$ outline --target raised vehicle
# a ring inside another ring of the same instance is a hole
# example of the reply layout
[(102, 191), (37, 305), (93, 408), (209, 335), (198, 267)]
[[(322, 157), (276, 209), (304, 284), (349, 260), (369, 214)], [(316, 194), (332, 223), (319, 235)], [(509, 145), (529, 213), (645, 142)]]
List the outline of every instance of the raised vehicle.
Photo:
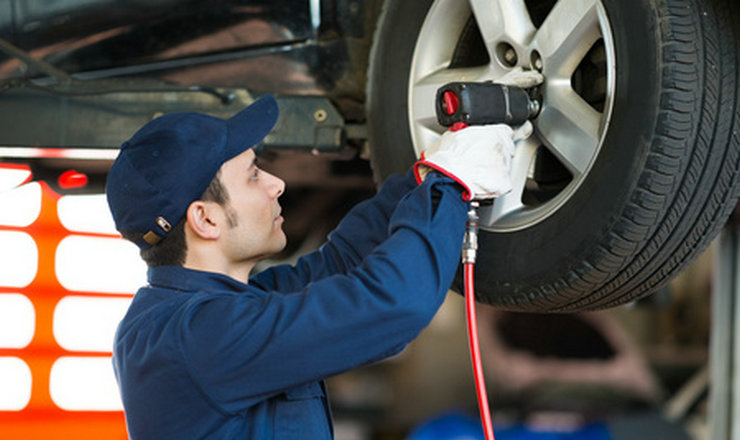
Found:
[[(479, 300), (514, 311), (572, 311), (608, 307), (629, 302), (655, 291), (706, 249), (736, 205), (739, 187), (740, 104), (740, 6), (734, 0), (298, 0), (268, 1), (0, 0), (0, 160), (30, 163), (37, 177), (52, 180), (71, 167), (91, 176), (88, 191), (98, 190), (120, 143), (147, 120), (165, 111), (198, 110), (226, 116), (265, 92), (278, 96), (282, 114), (278, 127), (261, 147), (292, 186), (330, 184), (361, 188), (370, 182), (368, 162), (377, 185), (393, 172), (404, 172), (443, 130), (434, 115), (435, 91), (450, 81), (494, 81), (515, 68), (539, 70), (546, 79), (537, 91), (541, 106), (532, 137), (518, 146), (513, 168), (514, 191), (481, 210), (483, 232), (477, 267)], [(302, 157), (311, 165), (295, 173), (295, 151), (311, 153)]]

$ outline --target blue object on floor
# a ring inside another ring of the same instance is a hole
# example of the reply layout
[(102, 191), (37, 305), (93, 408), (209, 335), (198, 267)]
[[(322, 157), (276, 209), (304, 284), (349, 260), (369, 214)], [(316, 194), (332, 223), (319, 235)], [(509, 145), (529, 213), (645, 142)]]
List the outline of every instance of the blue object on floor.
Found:
[[(479, 419), (460, 413), (448, 413), (431, 420), (419, 426), (410, 433), (406, 440), (485, 440)], [(613, 440), (604, 424), (591, 424), (575, 431), (559, 432), (534, 431), (522, 425), (502, 428), (494, 428), (496, 440)]]
[[(447, 413), (430, 420), (415, 428), (405, 440), (484, 440), (483, 430), (479, 420), (464, 414), (458, 413)], [(497, 429), (493, 432), (497, 435)]]

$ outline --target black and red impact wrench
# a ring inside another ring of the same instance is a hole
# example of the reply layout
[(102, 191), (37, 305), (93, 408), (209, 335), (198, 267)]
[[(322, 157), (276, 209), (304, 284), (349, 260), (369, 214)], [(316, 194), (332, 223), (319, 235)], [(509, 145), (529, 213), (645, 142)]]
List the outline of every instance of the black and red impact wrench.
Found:
[(540, 109), (540, 103), (532, 97), (527, 89), (495, 83), (490, 82), (453, 82), (446, 84), (438, 89), (435, 102), (435, 109), (438, 122), (454, 131), (469, 125), (484, 125), (504, 123), (513, 126), (518, 126), (537, 116)]

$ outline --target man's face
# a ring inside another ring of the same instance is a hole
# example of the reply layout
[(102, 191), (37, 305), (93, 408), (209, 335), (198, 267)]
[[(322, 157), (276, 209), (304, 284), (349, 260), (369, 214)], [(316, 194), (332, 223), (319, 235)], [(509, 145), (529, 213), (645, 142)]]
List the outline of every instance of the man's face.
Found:
[(278, 198), (284, 191), (285, 183), (280, 179), (262, 170), (257, 166), (255, 153), (250, 149), (222, 164), (221, 170), (221, 182), (228, 195), (227, 205), (223, 207), (224, 215), (231, 221), (224, 224), (222, 231), (222, 244), (224, 253), (230, 261), (237, 263), (246, 262), (254, 263), (282, 250), (286, 244), (286, 238), (282, 228), (283, 219)]

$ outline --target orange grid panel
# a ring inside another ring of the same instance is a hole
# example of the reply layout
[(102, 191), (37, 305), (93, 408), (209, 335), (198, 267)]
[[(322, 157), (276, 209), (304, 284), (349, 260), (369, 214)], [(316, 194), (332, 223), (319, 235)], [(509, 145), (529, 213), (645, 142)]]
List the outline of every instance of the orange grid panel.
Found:
[[(56, 278), (54, 261), (56, 249), (62, 239), (70, 234), (60, 222), (57, 211), (57, 201), (61, 197), (42, 182), (42, 195), (40, 216), (30, 225), (24, 228), (0, 226), (0, 230), (27, 232), (35, 241), (39, 251), (38, 271), (34, 280), (27, 286), (22, 288), (0, 287), (0, 293), (19, 293), (25, 295), (33, 304), (36, 315), (35, 333), (29, 345), (21, 349), (0, 349), (0, 356), (11, 356), (20, 358), (30, 367), (32, 378), (31, 398), (27, 406), (19, 411), (0, 411), (0, 438), (5, 440), (54, 439), (97, 439), (114, 440), (127, 438), (123, 411), (67, 411), (58, 407), (51, 398), (49, 384), (51, 367), (58, 358), (68, 356), (110, 357), (110, 353), (68, 351), (59, 346), (53, 334), (53, 315), (57, 303), (67, 295), (106, 297), (113, 296), (109, 294), (71, 292), (65, 289)], [(100, 234), (76, 234), (74, 235), (104, 236)], [(133, 295), (116, 295), (129, 297)]]

